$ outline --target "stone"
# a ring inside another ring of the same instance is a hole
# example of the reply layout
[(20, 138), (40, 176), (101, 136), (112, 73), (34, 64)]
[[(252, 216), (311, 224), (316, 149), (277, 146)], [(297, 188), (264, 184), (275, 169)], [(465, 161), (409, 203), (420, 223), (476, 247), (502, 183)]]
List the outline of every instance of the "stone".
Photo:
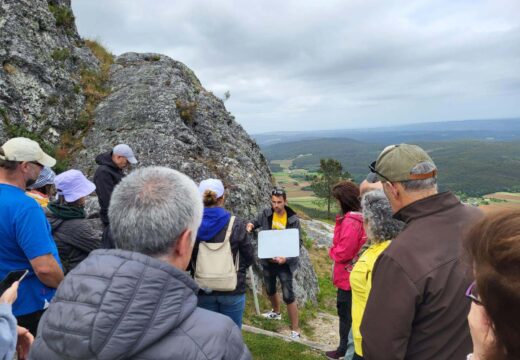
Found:
[[(71, 125), (78, 117), (84, 106), (85, 99), (80, 88), (80, 72), (82, 67), (94, 68), (98, 66), (97, 60), (83, 44), (73, 21), (65, 29), (63, 25), (58, 25), (47, 1), (43, 0), (1, 0), (0, 6), (0, 143), (5, 142), (11, 135), (20, 135), (19, 131), (24, 130), (52, 145), (60, 141), (55, 131), (59, 133)], [(63, 10), (70, 10), (70, 1), (56, 1), (57, 6)]]

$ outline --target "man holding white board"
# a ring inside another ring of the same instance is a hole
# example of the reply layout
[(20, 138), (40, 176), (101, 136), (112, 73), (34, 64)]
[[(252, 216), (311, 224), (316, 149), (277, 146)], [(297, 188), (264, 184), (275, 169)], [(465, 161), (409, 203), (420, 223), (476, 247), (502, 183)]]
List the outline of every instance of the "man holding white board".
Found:
[[(272, 306), (272, 310), (262, 315), (268, 319), (281, 320), (280, 299), (276, 292), (276, 278), (280, 279), (283, 300), (287, 306), (287, 310), (291, 324), (291, 338), (300, 339), (300, 331), (298, 323), (298, 311), (293, 289), (293, 282), (294, 274), (298, 267), (299, 259), (299, 248), (301, 244), (299, 219), (296, 214), (287, 204), (287, 197), (285, 191), (280, 189), (276, 189), (271, 192), (271, 208), (264, 209), (253, 222), (247, 225), (248, 233), (256, 229), (260, 229), (259, 240), (259, 255), (262, 267), (265, 286)], [(288, 228), (297, 230), (297, 234), (292, 230), (288, 232)], [(283, 230), (278, 233), (269, 230)], [(265, 256), (273, 257), (261, 258)]]

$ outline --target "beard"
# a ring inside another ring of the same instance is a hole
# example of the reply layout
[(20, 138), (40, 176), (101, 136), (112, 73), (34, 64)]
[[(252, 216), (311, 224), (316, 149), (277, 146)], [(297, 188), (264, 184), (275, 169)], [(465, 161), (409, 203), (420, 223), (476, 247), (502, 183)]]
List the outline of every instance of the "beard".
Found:
[(37, 179), (28, 179), (27, 181), (26, 179), (25, 186), (27, 188), (35, 183)]

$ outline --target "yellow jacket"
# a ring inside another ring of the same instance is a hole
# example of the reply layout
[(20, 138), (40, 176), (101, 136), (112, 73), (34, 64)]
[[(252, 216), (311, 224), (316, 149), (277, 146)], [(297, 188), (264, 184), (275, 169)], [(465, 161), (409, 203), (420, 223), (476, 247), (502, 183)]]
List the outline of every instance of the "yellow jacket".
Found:
[(354, 342), (355, 353), (362, 356), (362, 337), (360, 331), (360, 327), (366, 305), (370, 291), (372, 282), (372, 271), (376, 261), (380, 254), (387, 248), (391, 241), (389, 240), (372, 245), (361, 255), (354, 267), (350, 275), (350, 282), (352, 290), (352, 330)]

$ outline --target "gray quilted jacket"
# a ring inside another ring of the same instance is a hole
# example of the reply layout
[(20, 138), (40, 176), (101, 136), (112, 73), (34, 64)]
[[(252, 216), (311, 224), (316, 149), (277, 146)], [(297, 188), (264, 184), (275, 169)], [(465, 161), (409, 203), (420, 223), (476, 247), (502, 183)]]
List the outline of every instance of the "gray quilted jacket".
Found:
[(59, 287), (51, 304), (40, 321), (37, 337), (31, 349), (30, 358), (36, 360), (69, 359), (73, 360), (86, 359), (155, 359), (227, 359), (234, 360), (251, 359), (251, 355), (243, 342), (240, 331), (230, 318), (220, 314), (197, 308), (197, 285), (183, 272), (163, 262), (139, 253), (120, 250), (96, 250), (69, 273)]

